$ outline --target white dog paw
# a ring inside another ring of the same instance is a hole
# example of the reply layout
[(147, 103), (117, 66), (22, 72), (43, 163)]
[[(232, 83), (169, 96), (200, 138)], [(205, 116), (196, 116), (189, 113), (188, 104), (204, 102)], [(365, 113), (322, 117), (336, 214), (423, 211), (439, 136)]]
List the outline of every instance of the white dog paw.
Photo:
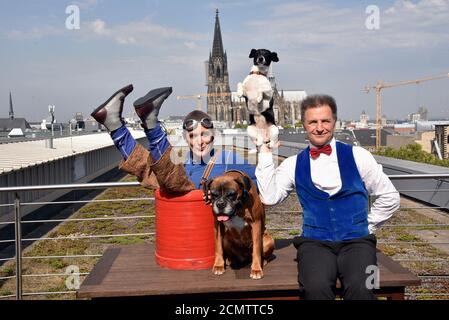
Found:
[(250, 274), (250, 278), (254, 280), (258, 280), (263, 278), (263, 271), (261, 270), (252, 270)]
[(212, 270), (213, 274), (216, 275), (220, 275), (224, 274), (225, 270), (224, 266), (214, 266)]

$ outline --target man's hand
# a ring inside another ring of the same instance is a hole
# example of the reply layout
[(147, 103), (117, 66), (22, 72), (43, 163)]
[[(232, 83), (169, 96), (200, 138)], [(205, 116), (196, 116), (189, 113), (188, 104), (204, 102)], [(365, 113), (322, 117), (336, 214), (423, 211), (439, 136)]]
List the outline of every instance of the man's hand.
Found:
[(276, 142), (272, 147), (270, 141), (266, 141), (260, 146), (259, 151), (261, 153), (268, 153), (272, 152), (272, 149), (275, 149), (279, 147), (280, 145), (280, 141)]

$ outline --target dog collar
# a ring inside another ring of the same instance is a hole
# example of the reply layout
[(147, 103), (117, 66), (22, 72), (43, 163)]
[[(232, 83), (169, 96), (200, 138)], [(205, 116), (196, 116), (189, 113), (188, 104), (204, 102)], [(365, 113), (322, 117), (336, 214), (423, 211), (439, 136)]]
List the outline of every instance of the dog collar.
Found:
[(266, 77), (268, 76), (264, 73), (260, 71), (252, 71), (251, 70), (250, 75), (254, 74), (261, 75)]

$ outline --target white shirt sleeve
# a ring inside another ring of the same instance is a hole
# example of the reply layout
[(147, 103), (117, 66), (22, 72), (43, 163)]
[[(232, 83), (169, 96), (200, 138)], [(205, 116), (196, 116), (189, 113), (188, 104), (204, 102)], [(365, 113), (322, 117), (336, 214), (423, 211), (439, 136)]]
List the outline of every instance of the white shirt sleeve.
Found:
[(364, 183), (369, 195), (373, 196), (376, 198), (371, 207), (368, 216), (369, 233), (374, 233), (384, 222), (390, 218), (400, 205), (400, 197), (399, 193), (395, 188), (391, 181), (383, 171), (382, 166), (378, 164), (371, 153), (363, 148), (354, 146), (353, 149), (354, 158), (361, 178)]
[(257, 178), (257, 182), (262, 202), (267, 205), (274, 205), (280, 203), (286, 198), (287, 198), (290, 192), (295, 189), (295, 172), (297, 155), (285, 159), (275, 170), (272, 153), (260, 153), (258, 157), (258, 162), (255, 173)]

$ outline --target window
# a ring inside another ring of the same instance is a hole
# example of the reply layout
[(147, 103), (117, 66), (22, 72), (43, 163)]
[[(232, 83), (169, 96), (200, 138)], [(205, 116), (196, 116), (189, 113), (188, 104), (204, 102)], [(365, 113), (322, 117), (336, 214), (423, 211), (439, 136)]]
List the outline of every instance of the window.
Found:
[(217, 67), (216, 77), (217, 76), (219, 79), (221, 76), (221, 72), (220, 67)]

